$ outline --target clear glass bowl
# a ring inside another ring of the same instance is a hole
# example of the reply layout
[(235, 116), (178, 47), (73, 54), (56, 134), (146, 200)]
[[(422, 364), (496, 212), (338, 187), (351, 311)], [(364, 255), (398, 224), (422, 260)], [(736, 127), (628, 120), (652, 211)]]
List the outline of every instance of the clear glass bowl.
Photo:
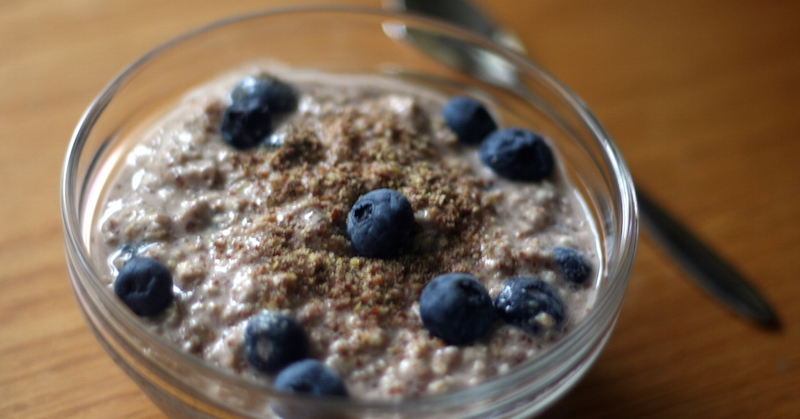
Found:
[[(638, 226), (635, 197), (630, 175), (615, 145), (582, 102), (549, 74), (516, 54), (478, 36), (432, 20), (380, 11), (321, 8), (306, 8), (269, 11), (224, 20), (179, 37), (140, 58), (117, 77), (96, 98), (79, 123), (68, 148), (61, 187), (61, 205), (69, 272), (76, 297), (90, 327), (110, 355), (160, 408), (172, 417), (271, 417), (277, 405), (293, 417), (406, 418), (530, 417), (542, 411), (570, 388), (586, 373), (607, 341), (618, 316), (636, 248)], [(111, 160), (118, 159), (121, 139), (135, 132), (187, 91), (231, 69), (265, 57), (296, 67), (334, 73), (385, 75), (450, 94), (467, 93), (480, 96), (491, 102), (506, 125), (526, 126), (543, 133), (557, 144), (558, 154), (570, 179), (586, 200), (600, 236), (602, 266), (597, 304), (587, 318), (541, 355), (491, 382), (449, 394), (399, 402), (372, 402), (312, 399), (272, 392), (268, 384), (259, 385), (211, 367), (149, 333), (139, 319), (126, 309), (100, 280), (90, 244), (89, 229)], [(476, 57), (494, 63), (500, 73), (474, 65)]]

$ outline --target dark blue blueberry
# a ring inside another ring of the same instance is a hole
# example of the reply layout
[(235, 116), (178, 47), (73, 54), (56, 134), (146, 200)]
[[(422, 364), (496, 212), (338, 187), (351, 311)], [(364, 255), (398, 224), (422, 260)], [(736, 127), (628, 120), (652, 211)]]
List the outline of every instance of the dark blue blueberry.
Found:
[(173, 300), (173, 281), (169, 270), (159, 261), (151, 258), (141, 257), (134, 257), (122, 267), (114, 283), (114, 292), (137, 316), (151, 316), (161, 314)]
[(483, 164), (489, 167), (497, 174), (508, 179), (524, 181), (537, 181), (548, 177), (554, 169), (554, 159), (552, 151), (542, 137), (528, 130), (516, 128), (509, 128), (493, 132), (482, 143), (478, 154)]
[(293, 87), (281, 81), (266, 75), (245, 77), (234, 89), (231, 94), (232, 102), (223, 115), (220, 131), (225, 142), (238, 149), (243, 150), (249, 149), (258, 145), (271, 134), (277, 118), (281, 117), (295, 110), (298, 102), (297, 95)]
[(401, 248), (412, 236), (414, 225), (414, 215), (411, 205), (404, 195), (392, 189), (378, 189), (370, 192), (359, 198), (349, 213), (347, 221), (347, 233), (354, 249), (359, 255), (375, 258), (391, 258), (398, 255)]
[(303, 327), (294, 318), (277, 313), (267, 312), (262, 312), (250, 318), (245, 331), (245, 355), (248, 363), (257, 370), (269, 374), (274, 374), (290, 364), (307, 357), (309, 350), (309, 342)]
[(579, 251), (570, 247), (554, 247), (553, 252), (554, 260), (559, 267), (566, 281), (576, 284), (584, 284), (589, 278), (591, 271), (591, 267), (589, 263)]
[(420, 296), (420, 314), (423, 324), (432, 335), (440, 338), (450, 345), (465, 345), (473, 342), (487, 335), (491, 330), (494, 320), (494, 310), (491, 298), (483, 285), (474, 277), (468, 274), (460, 273), (451, 273), (438, 276), (426, 285)]
[(337, 396), (344, 397), (348, 396), (348, 391), (342, 379), (332, 370), (327, 367), (319, 361), (314, 359), (306, 359), (294, 363), (285, 368), (276, 376), (274, 384), (276, 390), (293, 393), (301, 393), (316, 396)]
[(266, 74), (244, 77), (231, 92), (231, 98), (233, 102), (254, 98), (258, 98), (260, 102), (265, 103), (273, 115), (282, 115), (292, 112), (296, 109), (298, 102), (298, 94), (292, 86)]
[(465, 144), (478, 144), (488, 135), (497, 128), (496, 123), (483, 105), (479, 102), (471, 98), (465, 97), (454, 97), (445, 105), (442, 111), (442, 115), (448, 127), (456, 134), (459, 141)]
[(556, 290), (551, 286), (543, 281), (531, 278), (515, 277), (505, 281), (504, 286), (494, 303), (497, 314), (504, 321), (535, 335), (541, 334), (549, 330), (556, 330), (563, 326), (566, 314), (564, 305)]
[(223, 140), (228, 144), (240, 150), (244, 150), (252, 148), (256, 146), (264, 140), (272, 131), (272, 115), (268, 106), (257, 98), (249, 98), (238, 101), (234, 101), (225, 111), (222, 120), (220, 130)]

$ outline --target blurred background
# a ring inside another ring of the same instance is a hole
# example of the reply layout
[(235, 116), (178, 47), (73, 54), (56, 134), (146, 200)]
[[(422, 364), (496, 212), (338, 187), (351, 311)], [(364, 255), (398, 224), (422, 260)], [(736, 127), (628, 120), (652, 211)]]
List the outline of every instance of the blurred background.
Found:
[[(494, 20), (516, 32), (531, 56), (583, 98), (622, 150), (638, 184), (749, 277), (774, 305), (784, 324), (780, 330), (763, 330), (733, 315), (697, 288), (644, 231), (620, 320), (609, 344), (587, 377), (545, 416), (551, 418), (567, 417), (706, 418), (741, 417), (777, 418), (800, 417), (800, 198), (800, 3), (709, 0), (646, 1), (624, 0), (475, 0)], [(114, 76), (151, 48), (187, 30), (224, 17), (275, 6), (317, 4), (321, 1), (101, 0), (0, 0), (0, 217), (0, 418), (159, 418), (163, 417), (105, 354), (82, 319), (69, 286), (64, 260), (58, 198), (61, 163), (72, 131), (87, 105)], [(380, 0), (326, 1), (325, 3), (381, 7)]]

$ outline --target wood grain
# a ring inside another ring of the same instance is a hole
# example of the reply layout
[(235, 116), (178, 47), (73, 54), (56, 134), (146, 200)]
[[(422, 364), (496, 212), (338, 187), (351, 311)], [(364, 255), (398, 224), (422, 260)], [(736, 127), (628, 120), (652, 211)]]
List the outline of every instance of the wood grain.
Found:
[[(516, 30), (536, 60), (565, 82), (588, 103), (622, 150), (637, 182), (751, 278), (775, 305), (785, 327), (776, 332), (763, 331), (735, 317), (695, 287), (644, 233), (621, 316), (611, 341), (588, 376), (544, 417), (657, 418), (800, 417), (800, 208), (800, 2), (698, 1), (485, 0), (478, 3), (500, 22)], [(287, 1), (135, 0), (103, 1), (7, 0), (0, 2), (0, 169), (3, 187), (0, 191), (0, 391), (0, 418), (159, 418), (164, 417), (102, 351), (84, 322), (67, 282), (58, 201), (60, 168), (67, 141), (82, 112), (103, 86), (128, 63), (158, 44), (186, 30), (222, 17), (281, 4), (299, 4)], [(335, 2), (380, 7), (379, 0)]]

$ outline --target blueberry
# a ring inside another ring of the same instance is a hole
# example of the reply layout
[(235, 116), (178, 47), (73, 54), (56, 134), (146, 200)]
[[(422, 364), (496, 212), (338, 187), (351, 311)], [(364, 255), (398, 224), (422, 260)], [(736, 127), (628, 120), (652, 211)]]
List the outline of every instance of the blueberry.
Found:
[(224, 113), (220, 130), (225, 141), (232, 146), (243, 151), (256, 146), (271, 133), (276, 118), (283, 116), (295, 110), (298, 102), (297, 94), (293, 87), (279, 80), (267, 75), (245, 77), (231, 92), (231, 104)]
[(298, 94), (292, 86), (274, 77), (264, 74), (249, 76), (244, 78), (235, 86), (231, 93), (231, 98), (233, 102), (239, 101), (252, 98), (257, 98), (268, 106), (271, 112), (275, 115), (280, 115), (292, 112), (296, 109), (298, 102)]
[(471, 98), (465, 97), (454, 97), (445, 105), (442, 111), (442, 115), (448, 127), (456, 134), (459, 141), (465, 144), (478, 144), (488, 135), (497, 128), (496, 123), (483, 105), (479, 102)]
[(450, 345), (465, 345), (473, 342), (485, 336), (489, 333), (494, 321), (494, 310), (491, 298), (483, 285), (474, 277), (468, 274), (460, 273), (451, 273), (438, 276), (427, 284), (420, 295), (420, 314), (423, 324), (432, 335), (440, 338)]
[(222, 120), (220, 130), (224, 141), (235, 148), (242, 150), (250, 149), (256, 146), (270, 134), (272, 129), (272, 115), (268, 105), (257, 98), (247, 98), (242, 100), (233, 102), (225, 111)]
[(553, 256), (556, 263), (559, 267), (566, 281), (576, 284), (584, 284), (589, 278), (591, 272), (591, 268), (589, 263), (582, 254), (582, 253), (575, 249), (570, 247), (555, 247), (553, 250)]
[(288, 365), (307, 357), (309, 350), (309, 342), (303, 327), (294, 318), (277, 313), (267, 312), (262, 312), (251, 317), (247, 325), (244, 336), (245, 344), (245, 355), (248, 362), (253, 368), (264, 373), (271, 374), (276, 373)]
[(347, 389), (342, 379), (332, 370), (327, 367), (319, 361), (314, 359), (306, 359), (294, 363), (283, 369), (276, 377), (274, 385), (277, 390), (293, 393), (302, 393), (317, 396), (337, 396), (346, 397), (348, 393)]
[(412, 236), (414, 224), (414, 215), (411, 205), (404, 195), (392, 189), (378, 189), (363, 195), (350, 210), (347, 221), (347, 233), (354, 249), (359, 255), (374, 258), (391, 258), (398, 255), (400, 249)]
[(114, 292), (137, 316), (152, 316), (163, 312), (173, 300), (173, 279), (168, 269), (159, 261), (151, 258), (141, 257), (134, 257), (122, 267), (114, 283)]
[(504, 286), (494, 303), (497, 314), (504, 321), (535, 335), (541, 334), (546, 331), (560, 329), (565, 319), (565, 307), (556, 290), (551, 286), (543, 281), (534, 278), (516, 277), (505, 281)]
[(554, 159), (552, 151), (542, 137), (528, 130), (516, 128), (509, 128), (493, 132), (482, 143), (479, 151), (479, 155), (482, 162), (500, 176), (513, 180), (528, 181), (537, 181), (549, 176), (554, 168)]

